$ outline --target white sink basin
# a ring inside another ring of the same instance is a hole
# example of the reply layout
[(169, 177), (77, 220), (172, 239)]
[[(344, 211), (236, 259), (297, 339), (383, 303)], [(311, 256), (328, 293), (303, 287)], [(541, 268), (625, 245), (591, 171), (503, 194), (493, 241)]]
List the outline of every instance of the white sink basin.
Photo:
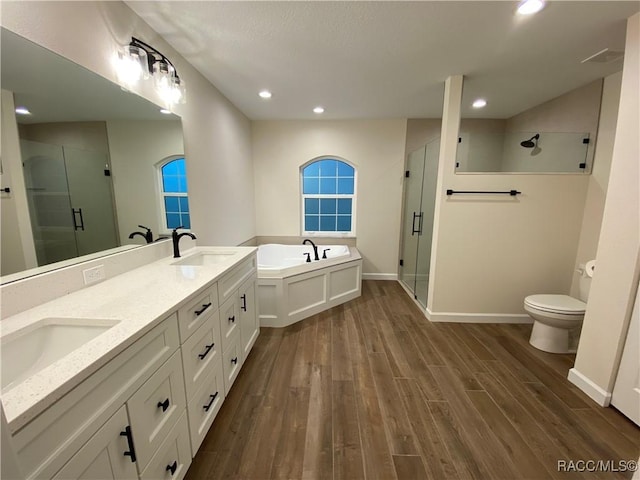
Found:
[(0, 388), (3, 392), (18, 384), (84, 345), (94, 338), (111, 328), (119, 322), (115, 320), (103, 320), (64, 318), (45, 318), (29, 326), (1, 338), (0, 361)]
[(185, 266), (206, 266), (220, 264), (230, 259), (237, 252), (199, 252), (194, 254), (172, 263), (172, 265)]

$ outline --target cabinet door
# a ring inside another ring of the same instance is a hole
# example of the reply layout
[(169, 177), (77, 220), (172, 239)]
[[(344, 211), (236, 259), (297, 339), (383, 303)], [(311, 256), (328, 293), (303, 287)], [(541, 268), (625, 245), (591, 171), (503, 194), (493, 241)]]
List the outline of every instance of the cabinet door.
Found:
[(240, 330), (241, 334), (241, 343), (243, 354), (243, 359), (246, 359), (259, 333), (259, 318), (257, 314), (256, 295), (256, 277), (254, 276), (246, 282), (240, 287), (238, 292), (239, 300)]
[(219, 314), (221, 341), (222, 339), (223, 352), (234, 342), (239, 333), (239, 304), (237, 296), (229, 297), (220, 308)]
[(127, 436), (121, 434), (128, 425), (128, 420), (125, 407), (122, 406), (90, 439), (53, 478), (57, 480), (84, 479), (90, 480), (95, 479), (107, 479), (120, 480), (137, 479), (137, 471), (131, 456), (123, 453), (130, 453)]

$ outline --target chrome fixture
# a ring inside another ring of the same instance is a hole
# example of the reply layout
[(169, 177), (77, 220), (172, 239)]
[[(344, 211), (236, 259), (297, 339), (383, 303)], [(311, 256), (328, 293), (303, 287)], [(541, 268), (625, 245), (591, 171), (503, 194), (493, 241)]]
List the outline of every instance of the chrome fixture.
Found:
[(132, 85), (138, 82), (141, 78), (145, 80), (151, 77), (159, 94), (168, 105), (185, 103), (185, 88), (184, 81), (180, 78), (174, 65), (158, 50), (146, 43), (132, 36), (132, 41), (118, 52), (116, 64), (118, 79), (126, 85)]
[(540, 134), (536, 133), (534, 136), (527, 140), (521, 142), (520, 145), (525, 148), (532, 148), (537, 147), (537, 143), (540, 137)]
[(189, 232), (185, 232), (178, 234), (177, 231), (179, 229), (184, 229), (184, 226), (180, 226), (173, 229), (172, 233), (173, 247), (173, 254), (174, 252), (173, 258), (180, 258), (179, 246), (179, 242), (182, 237), (188, 236), (194, 240), (197, 239), (195, 235)]
[[(308, 243), (312, 245), (314, 252), (314, 260), (318, 261), (320, 259), (318, 253), (318, 249), (314, 242), (313, 241), (309, 239), (305, 239), (302, 243), (303, 245)], [(310, 261), (309, 259), (306, 261)]]

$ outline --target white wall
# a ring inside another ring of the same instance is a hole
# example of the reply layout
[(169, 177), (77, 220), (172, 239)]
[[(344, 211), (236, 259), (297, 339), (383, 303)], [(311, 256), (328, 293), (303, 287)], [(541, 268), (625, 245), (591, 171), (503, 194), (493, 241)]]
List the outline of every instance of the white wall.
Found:
[(1, 244), (0, 275), (6, 275), (37, 266), (34, 241), (33, 240), (23, 174), (17, 125), (14, 112), (15, 106), (12, 92), (2, 89), (1, 96), (1, 114), (0, 127), (2, 131), (1, 153), (2, 163), (1, 188), (11, 188), (11, 193), (1, 193), (0, 198), (0, 221)]
[[(187, 87), (187, 103), (175, 107), (175, 113), (183, 118), (185, 154), (189, 160), (188, 176), (192, 206), (193, 230), (198, 236), (198, 244), (238, 244), (255, 236), (255, 214), (251, 154), (250, 121), (194, 68), (177, 53), (123, 2), (98, 2), (4, 2), (0, 4), (2, 26), (39, 44), (115, 82), (116, 76), (111, 62), (117, 48), (129, 42), (132, 36), (142, 39), (164, 53), (175, 65)], [(162, 104), (152, 86), (139, 86), (136, 91), (155, 104)]]
[(638, 160), (640, 156), (640, 146), (638, 135), (640, 128), (640, 99), (638, 88), (640, 81), (640, 13), (628, 19), (623, 73), (613, 155), (601, 230), (596, 257), (596, 269), (593, 279), (574, 368), (570, 373), (570, 378), (600, 403), (606, 404), (614, 383), (637, 288), (640, 264), (640, 168)]
[[(138, 235), (135, 240), (128, 240), (129, 233), (142, 230), (137, 225), (143, 225), (151, 229), (155, 238), (161, 234), (170, 233), (162, 230), (156, 164), (167, 157), (184, 154), (182, 124), (178, 121), (142, 121), (121, 120), (107, 122), (108, 139), (111, 156), (112, 176), (115, 200), (118, 214), (118, 226), (121, 243), (145, 243)], [(187, 171), (191, 168), (190, 159), (186, 159)]]
[(95, 151), (109, 155), (109, 148), (107, 138), (106, 123), (103, 121), (96, 121), (92, 122), (62, 122), (19, 125), (19, 135), (21, 139), (62, 146), (72, 147), (84, 150)]
[[(603, 84), (602, 103), (598, 128), (593, 168), (589, 180), (578, 247), (575, 264), (579, 266), (595, 258), (600, 233), (611, 166), (615, 136), (622, 78), (622, 71), (605, 78)], [(574, 273), (571, 291), (571, 296), (580, 297), (580, 274)]]
[(257, 231), (259, 236), (277, 235), (296, 236), (301, 234), (301, 212), (299, 166), (318, 156), (333, 155), (343, 158), (353, 163), (357, 169), (356, 243), (364, 259), (363, 272), (369, 274), (385, 274), (393, 278), (397, 271), (404, 158), (406, 131), (406, 120), (400, 119), (385, 120), (323, 121), (257, 121), (252, 124), (252, 136), (256, 194)]
[[(579, 237), (588, 180), (587, 175), (519, 175), (515, 174), (469, 175), (458, 175), (454, 173), (462, 85), (457, 76), (447, 81), (440, 162), (440, 177), (438, 185), (428, 311), (433, 320), (473, 320), (486, 321), (526, 319), (523, 309), (523, 298), (534, 293), (569, 293)], [(446, 189), (463, 190), (518, 190), (523, 193), (517, 197), (484, 195), (445, 196)]]

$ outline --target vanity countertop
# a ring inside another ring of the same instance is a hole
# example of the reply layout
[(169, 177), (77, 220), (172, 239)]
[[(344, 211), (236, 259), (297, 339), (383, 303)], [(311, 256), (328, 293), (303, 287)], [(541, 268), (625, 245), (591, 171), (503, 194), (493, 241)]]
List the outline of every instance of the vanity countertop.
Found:
[(119, 323), (76, 350), (20, 383), (2, 392), (2, 401), (11, 432), (15, 432), (141, 337), (177, 309), (193, 294), (215, 281), (234, 266), (257, 251), (257, 247), (196, 247), (182, 252), (182, 259), (200, 252), (219, 253), (231, 253), (228, 259), (216, 264), (200, 266), (172, 265), (177, 259), (167, 257), (6, 318), (0, 323), (1, 335), (5, 336), (46, 318), (71, 318), (115, 320)]

